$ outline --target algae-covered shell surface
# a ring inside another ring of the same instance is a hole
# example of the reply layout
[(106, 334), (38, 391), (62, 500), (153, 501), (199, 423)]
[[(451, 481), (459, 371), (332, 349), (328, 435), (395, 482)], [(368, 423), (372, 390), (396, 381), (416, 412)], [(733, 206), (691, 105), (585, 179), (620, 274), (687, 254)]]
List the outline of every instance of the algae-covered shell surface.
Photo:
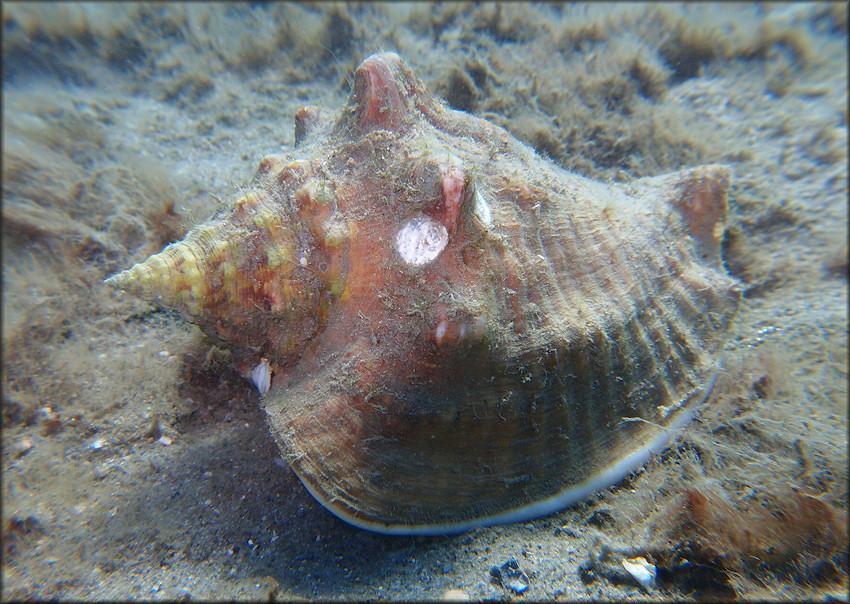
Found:
[(740, 302), (740, 289), (719, 258), (731, 173), (722, 165), (703, 166), (623, 184), (602, 183), (572, 174), (546, 161), (494, 124), (450, 108), (434, 97), (396, 54), (372, 54), (357, 68), (347, 104), (335, 112), (307, 106), (296, 114), (296, 147), (291, 154), (264, 158), (252, 186), (228, 210), (148, 260), (106, 281), (177, 311), (226, 344), (245, 375), (268, 363), (273, 379), (262, 400), (273, 434), (285, 458), (315, 498), (341, 518), (360, 527), (387, 533), (438, 534), (548, 514), (622, 478), (661, 446), (709, 393), (728, 326)]

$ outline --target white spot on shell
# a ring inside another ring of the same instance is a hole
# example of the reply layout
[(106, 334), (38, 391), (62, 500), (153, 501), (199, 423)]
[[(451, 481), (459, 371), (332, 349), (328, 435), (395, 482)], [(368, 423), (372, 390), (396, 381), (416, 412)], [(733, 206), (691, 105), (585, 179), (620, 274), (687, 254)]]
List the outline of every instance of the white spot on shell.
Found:
[(260, 395), (266, 394), (270, 388), (271, 376), (271, 369), (267, 358), (261, 358), (260, 364), (255, 367), (252, 371), (252, 379), (259, 391)]
[(442, 319), (438, 324), (435, 333), (435, 340), (438, 345), (442, 344), (447, 332), (448, 326), (448, 320)]
[(492, 212), (490, 206), (480, 193), (476, 190), (474, 198), (474, 213), (484, 226), (489, 228), (493, 226)]
[(400, 256), (407, 264), (415, 266), (422, 266), (436, 259), (445, 248), (448, 242), (448, 231), (442, 224), (427, 217), (418, 217), (410, 220), (399, 230), (396, 239), (396, 246)]

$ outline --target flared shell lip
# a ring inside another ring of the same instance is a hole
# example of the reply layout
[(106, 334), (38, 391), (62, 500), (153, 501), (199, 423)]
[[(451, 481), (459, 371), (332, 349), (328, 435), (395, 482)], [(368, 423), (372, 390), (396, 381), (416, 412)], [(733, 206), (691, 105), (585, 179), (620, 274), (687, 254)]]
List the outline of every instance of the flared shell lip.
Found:
[(626, 475), (647, 463), (653, 455), (661, 452), (668, 444), (672, 436), (685, 426), (695, 415), (698, 408), (710, 398), (722, 366), (720, 361), (704, 387), (694, 392), (672, 422), (662, 428), (661, 432), (644, 447), (611, 464), (603, 471), (546, 499), (505, 512), (453, 523), (433, 524), (387, 524), (356, 517), (332, 505), (325, 497), (306, 481), (302, 479), (302, 483), (311, 495), (329, 511), (342, 520), (358, 528), (386, 535), (409, 536), (438, 536), (458, 534), (473, 529), (496, 525), (517, 523), (550, 515), (587, 498), (592, 494), (608, 487), (623, 479)]

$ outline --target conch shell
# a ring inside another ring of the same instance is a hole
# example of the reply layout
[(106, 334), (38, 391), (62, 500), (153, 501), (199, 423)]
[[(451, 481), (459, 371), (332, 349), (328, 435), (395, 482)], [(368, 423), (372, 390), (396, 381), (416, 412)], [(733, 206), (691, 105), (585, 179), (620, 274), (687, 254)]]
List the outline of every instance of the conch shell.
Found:
[(620, 479), (660, 448), (709, 392), (727, 327), (740, 302), (740, 288), (722, 267), (720, 252), (730, 175), (725, 166), (708, 165), (619, 185), (593, 181), (555, 167), (497, 126), (437, 101), (396, 54), (384, 53), (369, 57), (357, 68), (348, 104), (333, 114), (308, 106), (296, 114), (297, 146), (291, 155), (263, 158), (253, 185), (229, 210), (163, 251), (106, 282), (176, 310), (231, 348), (237, 363), (256, 368), (254, 380), (270, 388), (261, 399), (280, 450), (311, 493), (332, 512), (354, 525), (385, 533), (436, 534), (548, 514)]

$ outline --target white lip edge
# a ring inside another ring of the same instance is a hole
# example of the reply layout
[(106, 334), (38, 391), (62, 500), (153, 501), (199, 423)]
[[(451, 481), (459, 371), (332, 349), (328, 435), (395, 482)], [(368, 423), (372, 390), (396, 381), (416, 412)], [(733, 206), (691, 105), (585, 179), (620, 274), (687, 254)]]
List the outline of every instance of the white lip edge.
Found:
[(629, 455), (610, 466), (600, 474), (578, 485), (569, 488), (546, 499), (507, 512), (452, 524), (434, 525), (386, 525), (364, 521), (332, 507), (327, 500), (318, 493), (305, 481), (300, 480), (310, 494), (325, 508), (340, 519), (358, 528), (380, 534), (402, 536), (446, 536), (462, 533), (472, 529), (504, 524), (512, 524), (550, 515), (588, 497), (592, 494), (608, 487), (623, 479), (630, 472), (642, 466), (655, 454), (663, 450), (667, 445), (671, 437), (694, 417), (697, 408), (706, 402), (712, 393), (717, 378), (721, 371), (721, 365), (719, 361), (699, 401), (691, 404), (668, 426), (644, 448)]

